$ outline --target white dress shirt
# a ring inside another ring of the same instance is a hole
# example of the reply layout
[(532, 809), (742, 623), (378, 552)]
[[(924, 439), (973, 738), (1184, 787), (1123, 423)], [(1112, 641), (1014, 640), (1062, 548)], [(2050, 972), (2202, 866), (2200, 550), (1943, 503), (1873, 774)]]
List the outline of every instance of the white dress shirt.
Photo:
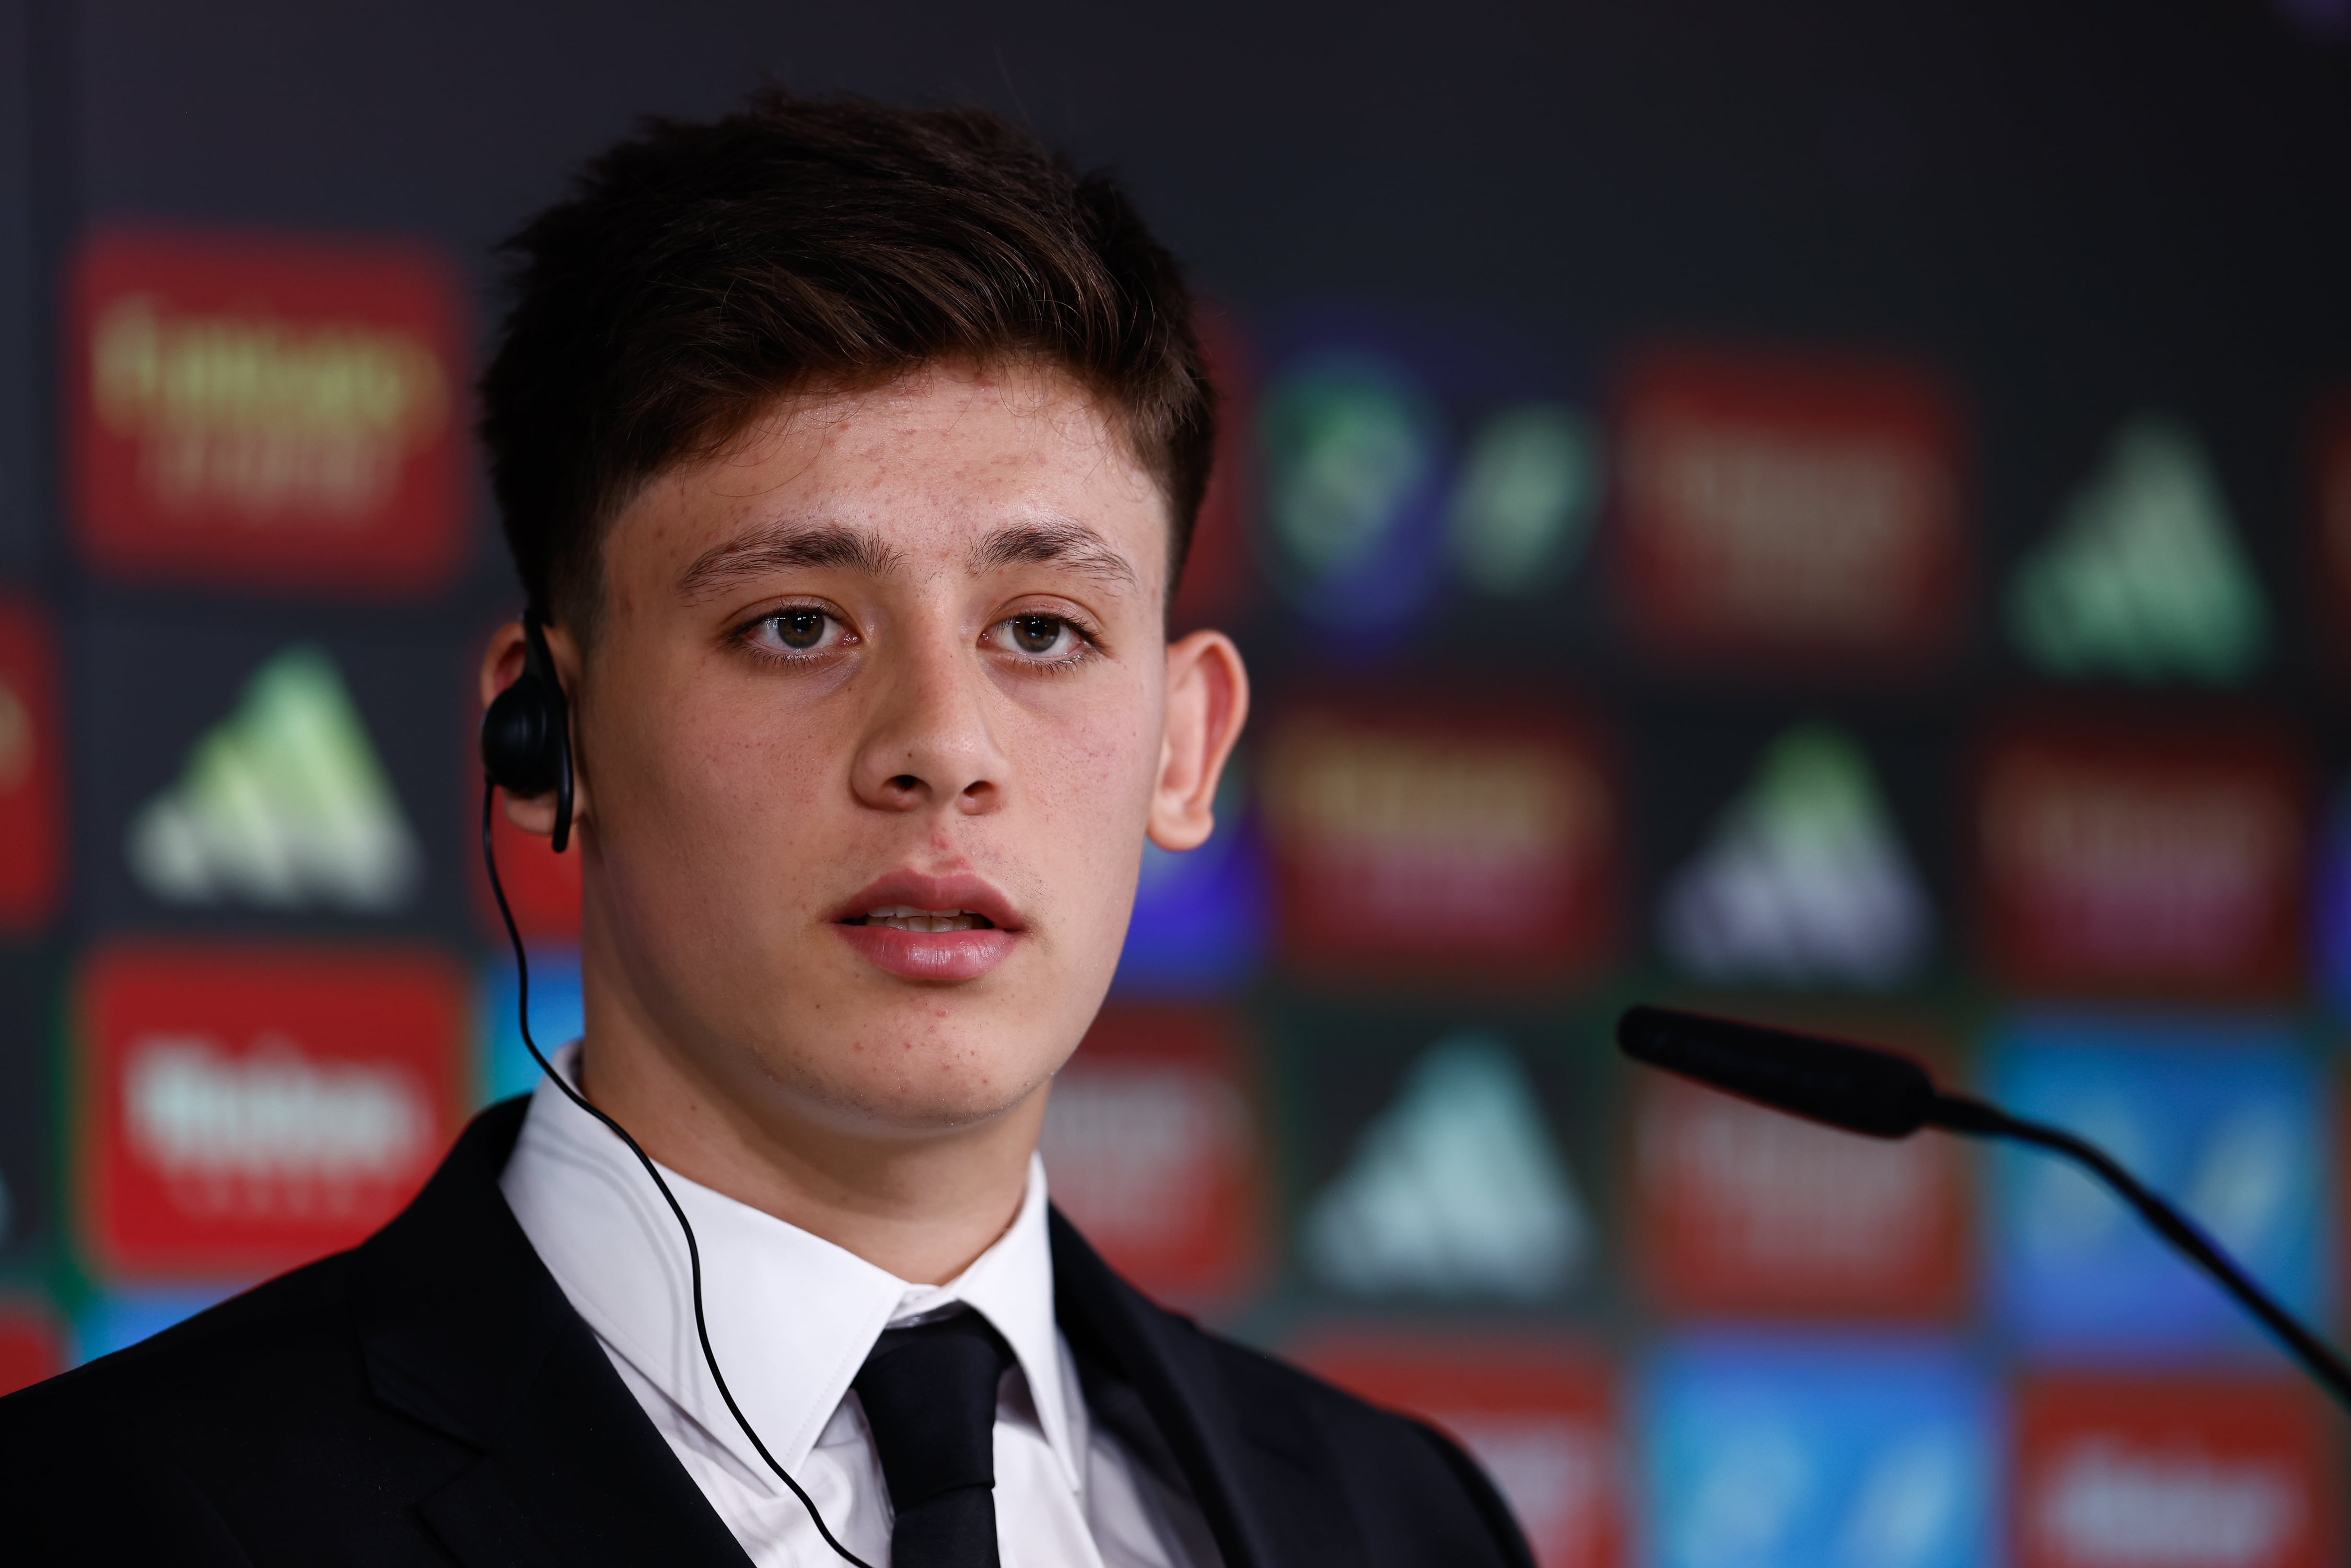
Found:
[[(711, 1343), (735, 1398), (774, 1457), (807, 1491), (841, 1542), (877, 1568), (887, 1563), (892, 1515), (885, 1485), (852, 1382), (882, 1331), (960, 1306), (982, 1313), (1011, 1347), (1018, 1364), (1005, 1374), (994, 1433), (996, 1514), (1006, 1568), (1217, 1568), (1220, 1559), (1197, 1508), (1090, 1419), (1074, 1364), (1056, 1322), (1043, 1166), (1032, 1156), (1025, 1200), (1010, 1228), (961, 1275), (944, 1286), (912, 1285), (810, 1234), (663, 1168), (697, 1235)], [(547, 1082), (538, 1085), (500, 1186), (527, 1237), (684, 1469), (759, 1568), (818, 1568), (838, 1563), (795, 1498), (761, 1461), (712, 1384), (695, 1331), (686, 1248), (675, 1220), (624, 1145)], [(576, 1042), (554, 1059), (568, 1078), (575, 1074)]]

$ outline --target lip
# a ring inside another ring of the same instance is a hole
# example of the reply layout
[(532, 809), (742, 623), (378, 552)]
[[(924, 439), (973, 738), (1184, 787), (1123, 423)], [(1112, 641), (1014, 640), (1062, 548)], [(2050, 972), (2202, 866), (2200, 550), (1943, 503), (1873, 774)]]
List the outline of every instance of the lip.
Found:
[[(983, 879), (972, 875), (932, 876), (904, 871), (884, 875), (835, 907), (827, 917), (832, 928), (859, 955), (881, 969), (907, 979), (956, 983), (977, 978), (998, 967), (1016, 946), (1025, 929), (1008, 898)], [(854, 925), (844, 923), (874, 908), (894, 905), (921, 909), (966, 911), (986, 917), (994, 928), (947, 932), (915, 933), (885, 926)]]

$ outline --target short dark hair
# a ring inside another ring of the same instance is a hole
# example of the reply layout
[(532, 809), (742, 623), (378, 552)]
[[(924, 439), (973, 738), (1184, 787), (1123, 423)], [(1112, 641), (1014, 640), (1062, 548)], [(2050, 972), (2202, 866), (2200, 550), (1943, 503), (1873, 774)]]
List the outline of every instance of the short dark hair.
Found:
[(481, 428), (507, 539), (530, 606), (590, 636), (601, 607), (601, 539), (611, 518), (646, 480), (682, 461), (720, 451), (779, 396), (806, 389), (877, 387), (940, 361), (1034, 362), (1069, 373), (1096, 399), (1168, 502), (1171, 595), (1207, 481), (1216, 410), (1180, 269), (1107, 172), (1080, 173), (1027, 133), (982, 109), (903, 110), (860, 99), (807, 99), (768, 89), (712, 124), (654, 119), (586, 166), (569, 198), (537, 215), (500, 248), (511, 265), (512, 304), (481, 387)]

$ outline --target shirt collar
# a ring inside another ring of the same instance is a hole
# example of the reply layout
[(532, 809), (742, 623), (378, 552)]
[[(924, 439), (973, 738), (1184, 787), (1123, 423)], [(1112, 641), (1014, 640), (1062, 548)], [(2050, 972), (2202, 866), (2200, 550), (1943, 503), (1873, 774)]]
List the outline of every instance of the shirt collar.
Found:
[[(1010, 1228), (958, 1277), (943, 1286), (912, 1285), (825, 1240), (662, 1167), (664, 1176), (695, 1228), (704, 1271), (704, 1303), (713, 1347), (736, 1400), (780, 1464), (792, 1472), (807, 1458), (883, 1328), (959, 1302), (985, 1316), (1009, 1344), (1026, 1378), (1041, 1429), (1074, 1490), (1082, 1478), (1054, 1315), (1046, 1185), (1042, 1162), (1032, 1154), (1023, 1203)], [(711, 1382), (693, 1322), (688, 1254), (677, 1223), (627, 1147), (551, 1083), (539, 1083), (500, 1186), (527, 1236), (575, 1308), (605, 1343), (765, 1482), (771, 1478)], [(578, 1044), (557, 1052), (554, 1065), (572, 1079)]]

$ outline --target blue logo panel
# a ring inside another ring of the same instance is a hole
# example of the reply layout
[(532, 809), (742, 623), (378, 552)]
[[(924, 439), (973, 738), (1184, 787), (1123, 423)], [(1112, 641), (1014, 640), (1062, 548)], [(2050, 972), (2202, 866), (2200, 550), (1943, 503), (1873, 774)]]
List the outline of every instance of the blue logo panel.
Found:
[(1640, 1438), (1647, 1556), (1663, 1568), (1975, 1568), (1992, 1560), (1998, 1458), (1994, 1402), (1988, 1382), (1963, 1354), (1938, 1341), (1846, 1333), (1838, 1336), (1705, 1336), (1669, 1349), (1650, 1367), (1644, 1394)]
[(93, 1299), (77, 1318), (73, 1328), (77, 1362), (86, 1363), (141, 1342), (226, 1299), (239, 1287), (214, 1287), (196, 1289), (153, 1289), (109, 1291)]
[(1483, 320), (1395, 316), (1332, 307), (1291, 317), (1265, 338), (1270, 373), (1258, 397), (1255, 418), (1261, 482), (1259, 543), (1267, 573), (1305, 617), (1332, 634), (1342, 651), (1365, 656), (1391, 647), (1416, 627), (1419, 614), (1453, 582), (1492, 598), (1536, 597), (1563, 581), (1587, 548), (1603, 489), (1599, 435), (1558, 358), (1520, 332)]
[(1171, 852), (1145, 841), (1134, 913), (1112, 989), (1120, 996), (1188, 998), (1232, 994), (1246, 987), (1262, 964), (1270, 924), (1269, 879), (1262, 841), (1246, 805), (1247, 790), (1240, 758), (1227, 768), (1215, 802), (1217, 830), (1207, 842), (1189, 852)]
[[(2002, 1039), (1991, 1072), (1994, 1100), (2015, 1114), (2067, 1128), (2105, 1148), (2142, 1181), (2185, 1208), (2221, 1247), (2303, 1315), (2315, 1315), (2321, 1304), (2328, 1199), (2325, 1124), (2331, 1101), (2319, 1071), (2285, 1025), (2241, 1019), (2177, 1019), (2046, 1013), (2018, 1022)], [(2220, 1288), (2177, 1257), (2116, 1197), (2066, 1160), (2025, 1149), (2003, 1148), (1994, 1155), (1989, 1279), (1997, 1314), (2030, 1347), (2090, 1361), (2257, 1345), (2260, 1336)]]
[[(485, 1104), (533, 1091), (542, 1073), (523, 1044), (517, 1016), (517, 978), (510, 951), (486, 961), (480, 990), (479, 1038), (481, 1050), (477, 1082)], [(561, 1046), (580, 1038), (585, 1029), (578, 949), (567, 946), (528, 948), (532, 1037), (549, 1057)]]

